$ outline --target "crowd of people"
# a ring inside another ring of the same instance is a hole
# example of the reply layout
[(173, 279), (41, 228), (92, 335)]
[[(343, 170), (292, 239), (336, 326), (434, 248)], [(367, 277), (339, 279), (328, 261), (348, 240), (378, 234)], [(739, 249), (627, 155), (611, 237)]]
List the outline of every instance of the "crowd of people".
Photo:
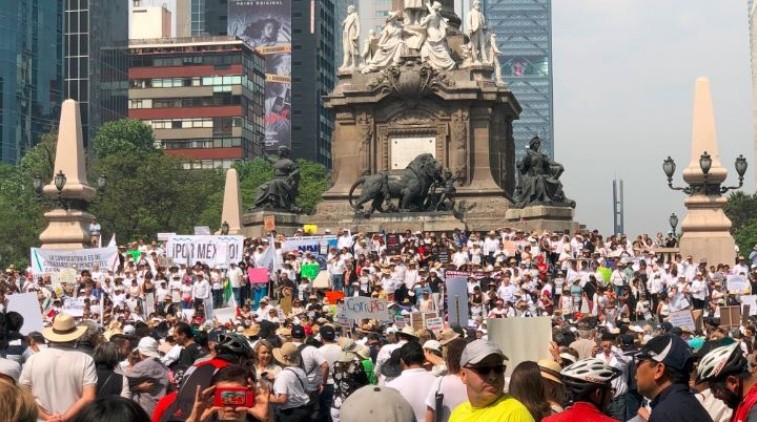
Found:
[[(505, 228), (479, 233), (457, 230), (447, 233), (353, 233), (346, 228), (337, 231), (327, 251), (286, 250), (283, 235), (246, 239), (244, 259), (223, 268), (169, 262), (160, 243), (138, 241), (120, 248), (118, 270), (95, 268), (79, 271), (75, 281), (10, 266), (0, 278), (0, 421), (278, 421), (575, 421), (757, 421), (756, 322), (749, 315), (723, 323), (720, 311), (749, 298), (757, 278), (757, 249), (728, 263), (711, 263), (672, 252), (677, 240), (672, 234), (632, 238), (589, 231), (572, 233), (526, 232)], [(512, 362), (488, 335), (492, 319), (546, 317), (552, 324), (549, 350), (533, 351), (533, 359)], [(413, 325), (410, 316), (417, 312), (448, 316), (448, 271), (466, 274), (468, 313), (460, 324), (449, 320), (435, 330)], [(338, 318), (345, 297), (364, 296), (387, 301), (393, 323), (369, 319), (345, 323)], [(36, 293), (45, 327), (29, 333), (22, 314), (7, 309), (13, 294)], [(269, 283), (252, 283), (247, 269), (271, 265)], [(325, 285), (303, 275), (302, 267), (316, 263), (327, 276)], [(82, 298), (81, 316), (71, 314), (65, 304), (69, 298)], [(690, 312), (692, 324), (678, 324), (680, 312)], [(729, 282), (736, 275), (741, 282), (736, 292)]]

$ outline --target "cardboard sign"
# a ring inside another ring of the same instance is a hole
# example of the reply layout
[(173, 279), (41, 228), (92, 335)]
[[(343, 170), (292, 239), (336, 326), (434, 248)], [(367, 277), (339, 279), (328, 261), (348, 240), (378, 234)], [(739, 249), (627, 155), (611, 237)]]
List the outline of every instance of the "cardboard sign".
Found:
[(551, 317), (534, 317), (532, 318), (503, 318), (487, 319), (488, 338), (499, 346), (500, 350), (508, 357), (506, 376), (510, 376), (513, 368), (523, 361), (537, 361), (541, 359), (550, 359), (550, 342), (552, 338)]
[(394, 319), (394, 323), (395, 327), (399, 330), (402, 330), (405, 326), (406, 325), (405, 321), (405, 317), (401, 315), (395, 315)]
[(741, 310), (740, 306), (720, 306), (720, 326), (728, 329), (733, 328), (739, 327), (741, 323)]
[(447, 271), (445, 274), (445, 283), (447, 298), (448, 320), (451, 327), (463, 327), (468, 319), (468, 301), (467, 278), (470, 273), (453, 271)]
[(444, 328), (444, 323), (442, 319), (443, 318), (436, 317), (434, 318), (428, 318), (426, 321), (426, 328), (430, 330), (435, 332), (438, 331), (442, 331)]
[(316, 263), (312, 264), (303, 264), (301, 267), (301, 277), (306, 278), (310, 280), (314, 280), (318, 275), (320, 271), (320, 265)]
[(42, 314), (36, 292), (7, 295), (7, 312), (16, 311), (24, 318), (24, 322), (20, 330), (21, 335), (27, 335), (33, 331), (42, 331), (44, 327)]
[(312, 282), (314, 289), (325, 289), (329, 288), (330, 284), (329, 271), (321, 271), (318, 275)]
[(389, 256), (398, 255), (401, 253), (401, 249), (400, 238), (399, 234), (393, 233), (391, 234), (386, 234), (386, 254)]
[(176, 235), (176, 233), (167, 232), (163, 232), (161, 233), (157, 233), (157, 240), (160, 241), (166, 242), (167, 241), (172, 237)]
[(194, 235), (210, 235), (212, 234), (209, 226), (195, 226), (194, 229)]
[(269, 280), (269, 268), (247, 268), (249, 282), (254, 285), (267, 284)]
[(72, 268), (65, 268), (60, 270), (58, 279), (59, 283), (72, 284), (77, 283), (78, 274), (76, 270)]
[(276, 227), (275, 216), (271, 215), (267, 215), (263, 217), (263, 227), (265, 232), (270, 232), (276, 230)]
[(345, 316), (350, 320), (375, 319), (381, 322), (392, 323), (394, 320), (390, 315), (386, 299), (362, 297), (349, 297), (345, 298), (344, 303)]
[(303, 231), (305, 234), (312, 235), (316, 234), (318, 231), (318, 225), (307, 224), (303, 226)]
[(690, 310), (683, 310), (675, 312), (670, 312), (669, 317), (669, 322), (675, 327), (685, 327), (692, 331), (692, 332), (696, 331), (696, 324), (692, 314)]
[[(742, 310), (741, 311), (742, 315), (747, 315), (752, 316), (757, 315), (757, 295), (744, 295), (740, 297)], [(748, 311), (745, 310), (748, 305)]]
[(748, 280), (746, 276), (740, 275), (729, 275), (726, 281), (727, 289), (729, 293), (740, 294), (744, 294), (749, 291), (751, 287)]
[(427, 328), (427, 319), (435, 318), (439, 315), (435, 312), (412, 312), (410, 315), (410, 322), (413, 329), (415, 331), (421, 330)]
[(72, 298), (64, 298), (63, 303), (62, 310), (63, 312), (75, 317), (82, 317), (84, 311), (85, 305), (84, 298)]

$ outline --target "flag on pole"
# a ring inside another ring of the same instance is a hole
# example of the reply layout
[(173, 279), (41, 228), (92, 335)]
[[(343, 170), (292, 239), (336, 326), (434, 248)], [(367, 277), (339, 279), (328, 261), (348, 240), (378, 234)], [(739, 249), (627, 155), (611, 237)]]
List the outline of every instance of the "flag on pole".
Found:
[(223, 296), (224, 294), (224, 300), (223, 298), (224, 303), (229, 303), (230, 300), (233, 295), (233, 293), (230, 281), (227, 276), (224, 280), (224, 291)]
[(115, 247), (117, 246), (116, 241), (116, 234), (114, 233), (111, 238), (107, 246), (110, 247)]

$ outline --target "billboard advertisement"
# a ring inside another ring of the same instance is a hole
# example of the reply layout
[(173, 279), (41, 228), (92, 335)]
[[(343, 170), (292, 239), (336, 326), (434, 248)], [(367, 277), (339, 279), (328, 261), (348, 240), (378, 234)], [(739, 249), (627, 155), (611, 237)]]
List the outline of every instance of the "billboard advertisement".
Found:
[(291, 0), (228, 0), (228, 34), (236, 36), (265, 57), (266, 65), (265, 100), (265, 141), (266, 149), (275, 149), (279, 146), (291, 146)]

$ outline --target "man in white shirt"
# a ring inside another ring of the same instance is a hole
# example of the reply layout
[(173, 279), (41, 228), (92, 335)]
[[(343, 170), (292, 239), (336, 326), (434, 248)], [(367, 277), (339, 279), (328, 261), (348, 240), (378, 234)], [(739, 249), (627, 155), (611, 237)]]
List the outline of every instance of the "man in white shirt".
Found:
[(211, 293), (211, 289), (208, 280), (205, 279), (204, 274), (200, 272), (195, 275), (196, 280), (193, 286), (192, 294), (194, 299), (194, 304), (196, 308), (200, 304), (207, 306), (206, 302), (209, 298)]
[(618, 261), (611, 275), (611, 280), (615, 292), (618, 296), (622, 295), (623, 291), (623, 287), (627, 285), (627, 281), (625, 272), (623, 271), (621, 263)]
[(482, 251), (485, 257), (487, 264), (494, 264), (494, 257), (500, 243), (499, 239), (496, 237), (496, 233), (494, 231), (490, 231), (485, 239), (484, 239)]
[(351, 249), (354, 243), (354, 238), (351, 234), (349, 230), (344, 227), (340, 232), (337, 241), (337, 249), (341, 250), (346, 247), (346, 248)]
[(398, 390), (403, 397), (410, 403), (416, 416), (416, 420), (420, 421), (425, 420), (426, 409), (425, 400), (436, 378), (431, 372), (427, 371), (422, 367), (425, 362), (424, 352), (421, 345), (416, 342), (409, 342), (400, 347), (400, 357), (403, 370), (400, 376), (386, 383), (387, 387)]
[(234, 299), (237, 306), (242, 306), (243, 304), (241, 296), (241, 287), (244, 274), (242, 270), (238, 266), (236, 262), (231, 262), (230, 267), (227, 271), (227, 276), (230, 282), (233, 294)]
[(607, 409), (609, 415), (614, 418), (620, 420), (629, 420), (633, 415), (625, 415), (625, 406), (626, 394), (628, 393), (627, 374), (630, 358), (626, 357), (619, 348), (615, 346), (616, 338), (614, 334), (607, 333), (602, 336), (600, 345), (602, 350), (594, 357), (601, 360), (607, 364), (621, 371), (622, 375), (616, 378), (611, 381), (612, 391), (614, 392), (612, 400)]
[(467, 252), (468, 251), (464, 251), (462, 246), (457, 246), (456, 251), (452, 256), (452, 262), (459, 270), (463, 265), (467, 265), (470, 261), (470, 258)]

